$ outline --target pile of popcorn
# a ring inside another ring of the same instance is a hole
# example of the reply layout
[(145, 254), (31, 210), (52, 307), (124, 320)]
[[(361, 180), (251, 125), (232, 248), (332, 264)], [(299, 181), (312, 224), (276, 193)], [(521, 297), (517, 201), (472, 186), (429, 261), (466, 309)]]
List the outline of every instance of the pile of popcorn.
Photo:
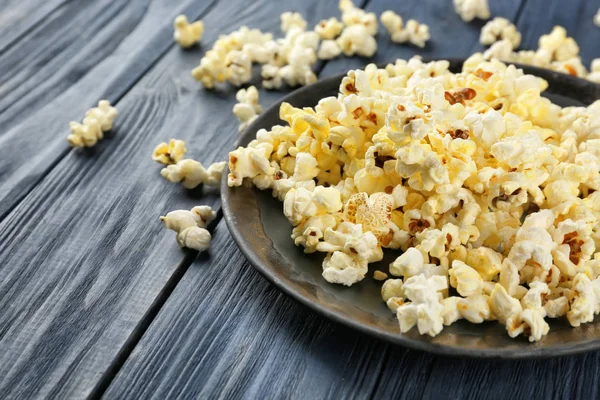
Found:
[[(307, 30), (307, 21), (298, 12), (286, 12), (281, 15), (281, 31), (286, 35), (282, 38), (275, 39), (271, 33), (264, 33), (257, 29), (250, 29), (244, 26), (228, 35), (222, 35), (200, 61), (200, 65), (192, 71), (192, 75), (207, 88), (214, 88), (217, 83), (228, 82), (238, 87), (252, 80), (252, 64), (261, 64), (262, 86), (267, 89), (279, 89), (286, 85), (291, 87), (312, 84), (318, 79), (312, 70), (318, 59), (329, 60), (341, 55), (350, 56), (372, 57), (377, 49), (376, 35), (378, 30), (377, 16), (356, 7), (351, 0), (340, 0), (341, 21), (334, 17), (322, 20), (311, 30)], [(391, 35), (394, 42), (403, 43), (408, 42), (423, 48), (429, 37), (429, 30), (427, 26), (410, 19), (404, 27), (401, 16), (389, 11), (382, 15), (382, 22)]]
[(450, 73), (448, 61), (424, 63), (417, 57), (378, 68), (371, 64), (363, 70), (352, 70), (342, 80), (337, 97), (323, 98), (315, 107), (297, 108), (283, 102), (279, 113), (285, 124), (259, 130), (254, 141), (229, 153), (229, 186), (240, 186), (245, 181), (283, 201), (283, 212), (293, 226), (291, 239), (307, 253), (324, 252), (323, 277), (329, 282), (351, 286), (365, 278), (369, 264), (382, 260), (384, 247), (404, 252), (388, 267), (392, 278), (383, 282), (382, 298), (398, 318), (402, 333), (416, 326), (420, 333), (435, 336), (446, 326), (462, 318), (476, 324), (491, 319), (503, 324), (511, 337), (522, 335), (536, 342), (549, 332), (546, 319), (565, 316), (573, 327), (592, 320), (600, 310), (600, 223), (600, 100), (587, 107), (560, 107), (541, 96), (548, 82), (496, 60), (486, 61), (476, 54), (465, 62), (462, 73)]

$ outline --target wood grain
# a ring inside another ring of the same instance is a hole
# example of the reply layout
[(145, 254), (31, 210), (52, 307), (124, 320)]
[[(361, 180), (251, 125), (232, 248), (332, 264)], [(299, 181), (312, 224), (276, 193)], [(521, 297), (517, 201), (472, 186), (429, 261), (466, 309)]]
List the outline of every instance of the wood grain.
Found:
[[(157, 217), (175, 208), (189, 208), (199, 203), (217, 205), (218, 193), (204, 190), (187, 191), (159, 177), (159, 166), (151, 161), (150, 155), (157, 142), (175, 137), (187, 140), (189, 156), (207, 163), (223, 159), (237, 136), (237, 122), (231, 113), (235, 89), (206, 92), (191, 78), (190, 70), (198, 63), (200, 51), (184, 51), (170, 44), (170, 49), (117, 104), (120, 114), (111, 133), (93, 149), (69, 151), (14, 208), (0, 224), (0, 242), (4, 247), (0, 257), (0, 398), (45, 397), (85, 397), (101, 382), (137, 328), (153, 317), (150, 312), (167, 286), (187, 268), (195, 254), (182, 252), (175, 244), (173, 232), (164, 231)], [(289, 9), (285, 4), (262, 0), (249, 5), (243, 0), (219, 2), (204, 18), (206, 35), (202, 45), (208, 48), (219, 35), (245, 24), (277, 32), (279, 13)], [(298, 5), (303, 14), (312, 13), (311, 24), (321, 15), (332, 15), (338, 4), (315, 1)], [(266, 103), (282, 95), (278, 91), (264, 95)]]
[(122, 0), (107, 2), (91, 0), (71, 2), (60, 7), (41, 21), (35, 29), (6, 51), (0, 53), (0, 116), (0, 148), (12, 157), (0, 157), (0, 218), (10, 211), (70, 149), (65, 139), (69, 131), (68, 121), (81, 119), (86, 110), (103, 98), (116, 102), (137, 82), (168, 49), (174, 46), (172, 38), (172, 21), (177, 14), (184, 13), (194, 19), (208, 10), (216, 0), (197, 2), (193, 0), (170, 1), (166, 0)]
[(38, 24), (64, 4), (67, 0), (51, 0), (41, 3), (35, 0), (4, 0), (2, 3), (2, 9), (0, 9), (0, 53), (1, 53), (37, 28)]

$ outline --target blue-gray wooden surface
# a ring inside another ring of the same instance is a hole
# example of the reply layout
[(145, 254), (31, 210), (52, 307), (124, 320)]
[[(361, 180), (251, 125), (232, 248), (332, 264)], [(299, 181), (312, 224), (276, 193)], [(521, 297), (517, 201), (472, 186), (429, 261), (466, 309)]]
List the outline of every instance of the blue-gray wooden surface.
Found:
[[(291, 10), (301, 11), (313, 26), (320, 19), (338, 14), (337, 0), (5, 0), (0, 2), (0, 279), (0, 398), (216, 398), (598, 398), (600, 352), (557, 359), (513, 362), (461, 359), (435, 356), (390, 345), (332, 323), (287, 298), (254, 271), (235, 246), (223, 221), (214, 223), (214, 241), (208, 254), (181, 251), (156, 218), (162, 213), (199, 204), (219, 205), (218, 193), (210, 190), (187, 192), (161, 178), (149, 155), (157, 143), (175, 136), (187, 141), (190, 156), (206, 163), (224, 159), (237, 135), (237, 124), (230, 111), (234, 101), (234, 88), (209, 93), (190, 77), (190, 71), (219, 35), (245, 25), (278, 33), (280, 12)], [(454, 12), (450, 0), (364, 0), (360, 5), (379, 14), (389, 8), (430, 25), (432, 38), (425, 50), (392, 44), (384, 32), (378, 35), (379, 50), (372, 61), (383, 62), (418, 54), (430, 57), (464, 57), (483, 48), (477, 43), (482, 22), (463, 23)], [(538, 37), (559, 23), (579, 42), (585, 63), (600, 55), (600, 29), (591, 24), (600, 0), (490, 0), (493, 15), (511, 18), (523, 34), (523, 48), (535, 48)], [(93, 150), (70, 149), (65, 142), (69, 120), (77, 120), (101, 97), (116, 103), (120, 113), (112, 133)], [(202, 46), (184, 52), (172, 42), (172, 18), (181, 13), (206, 22)], [(365, 65), (369, 59), (340, 58), (316, 65), (320, 78)], [(266, 107), (286, 93), (261, 91), (261, 103)]]

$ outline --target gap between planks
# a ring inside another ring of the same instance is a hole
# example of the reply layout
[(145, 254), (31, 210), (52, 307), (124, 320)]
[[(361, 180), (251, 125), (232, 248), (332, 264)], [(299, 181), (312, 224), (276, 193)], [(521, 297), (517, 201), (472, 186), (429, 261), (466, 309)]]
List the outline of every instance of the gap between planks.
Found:
[[(164, 305), (196, 258), (206, 257), (205, 253), (199, 253), (194, 251), (186, 254), (183, 259), (157, 296), (138, 324), (132, 331), (122, 347), (119, 351), (114, 359), (102, 375), (98, 383), (90, 392), (89, 399), (101, 399), (108, 388), (150, 326), (152, 322), (158, 315)], [(223, 217), (222, 207), (219, 206), (216, 219), (209, 225), (208, 229), (212, 234)], [(319, 76), (327, 64), (331, 60), (324, 60), (317, 65), (315, 69), (315, 74)], [(72, 149), (68, 149), (53, 163), (52, 167), (47, 170), (44, 175), (51, 171)], [(150, 65), (144, 72), (119, 98), (119, 101), (151, 67)], [(361, 8), (366, 8), (371, 0), (365, 0), (358, 3)], [(215, 0), (205, 11), (206, 14), (216, 5), (219, 0)], [(168, 50), (168, 47), (152, 65), (159, 61)], [(32, 191), (43, 178), (43, 175), (33, 186)], [(4, 214), (0, 219), (5, 218)], [(227, 225), (223, 224), (226, 230)], [(284, 92), (281, 97), (285, 96)]]

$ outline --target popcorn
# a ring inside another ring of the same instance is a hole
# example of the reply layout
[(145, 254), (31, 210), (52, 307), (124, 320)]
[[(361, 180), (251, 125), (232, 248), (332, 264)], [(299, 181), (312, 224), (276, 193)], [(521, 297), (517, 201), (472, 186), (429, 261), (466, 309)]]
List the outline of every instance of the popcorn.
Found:
[(293, 28), (300, 29), (298, 30), (303, 31), (307, 28), (307, 23), (299, 12), (285, 12), (280, 15), (281, 23), (281, 30), (287, 33)]
[(388, 307), (392, 312), (396, 313), (399, 306), (403, 305), (405, 301), (405, 297), (403, 287), (403, 283), (402, 279), (387, 279), (382, 286), (381, 292), (382, 298)]
[[(371, 64), (363, 70), (352, 70), (342, 79), (338, 96), (322, 99), (316, 107), (297, 108), (283, 102), (279, 111), (283, 124), (257, 131), (256, 139), (230, 153), (229, 186), (240, 186), (245, 177), (261, 190), (271, 190), (283, 203), (284, 215), (290, 220), (293, 241), (307, 253), (324, 252), (323, 277), (330, 282), (346, 285), (358, 284), (368, 273), (369, 264), (382, 260), (384, 247), (403, 251), (389, 267), (390, 280), (382, 271), (373, 272), (373, 278), (385, 280), (381, 295), (389, 309), (396, 313), (402, 333), (416, 326), (421, 334), (435, 335), (460, 318), (475, 323), (498, 319), (512, 338), (522, 334), (532, 341), (541, 340), (550, 330), (545, 318), (568, 317), (573, 325), (588, 322), (600, 309), (600, 228), (600, 119), (600, 101), (588, 107), (559, 107), (541, 95), (548, 83), (495, 59), (487, 60), (479, 53), (465, 62), (462, 73), (450, 73), (448, 61), (425, 63), (417, 57), (380, 68)], [(288, 84), (290, 68), (309, 68), (315, 57), (315, 34), (291, 28), (286, 36), (291, 46), (263, 67), (273, 85)], [(543, 52), (514, 53), (512, 38), (505, 37), (495, 46), (505, 46), (508, 60), (523, 56), (541, 65), (564, 66), (577, 61), (565, 56), (575, 54), (569, 40), (558, 31), (543, 41)], [(360, 11), (352, 11), (356, 20), (343, 31), (363, 30), (361, 41), (370, 34)], [(394, 13), (382, 16), (383, 25), (394, 32), (400, 24)], [(353, 10), (352, 4), (342, 0), (342, 10)], [(345, 44), (344, 32), (335, 42)]]
[(593, 19), (595, 25), (600, 27), (600, 9), (598, 9), (598, 10), (594, 17), (594, 21)]
[(462, 296), (467, 297), (481, 293), (483, 289), (483, 281), (480, 275), (472, 268), (460, 260), (453, 260), (452, 267), (449, 271), (450, 283), (452, 287), (456, 288), (458, 293)]
[(508, 319), (514, 316), (519, 315), (522, 311), (522, 306), (518, 300), (510, 295), (502, 285), (496, 283), (493, 290), (490, 295), (490, 309), (497, 318), (499, 322), (505, 324)]
[(519, 47), (521, 40), (521, 35), (518, 31), (515, 25), (505, 18), (500, 17), (496, 17), (485, 24), (481, 31), (480, 38), (480, 43), (484, 45), (491, 45), (500, 40), (507, 40), (511, 43), (513, 50)]
[(335, 40), (322, 40), (317, 56), (319, 59), (326, 60), (333, 59), (341, 54), (341, 49)]
[(241, 85), (251, 79), (253, 61), (268, 61), (275, 52), (275, 49), (264, 49), (269, 42), (273, 42), (271, 34), (265, 34), (258, 30), (242, 26), (240, 29), (229, 34), (221, 36), (215, 43), (212, 49), (208, 51), (200, 61), (200, 65), (192, 70), (193, 77), (202, 83), (205, 88), (210, 89), (214, 88), (216, 84), (228, 81), (237, 86)]
[(182, 160), (187, 150), (186, 151), (185, 143), (181, 140), (175, 139), (171, 139), (168, 144), (165, 142), (160, 143), (154, 150), (152, 156), (153, 160), (166, 165), (176, 164), (178, 162)]
[(241, 89), (237, 92), (236, 97), (238, 103), (235, 104), (233, 108), (233, 114), (237, 117), (240, 122), (240, 125), (238, 129), (239, 132), (243, 132), (250, 125), (251, 125), (262, 111), (262, 108), (259, 103), (259, 93), (255, 86), (251, 86), (246, 89)]
[(184, 48), (188, 48), (192, 46), (200, 41), (204, 30), (204, 26), (202, 21), (197, 21), (190, 24), (186, 16), (184, 15), (180, 15), (175, 18), (174, 25), (175, 30), (174, 35), (174, 39), (180, 46)]
[(326, 20), (322, 20), (315, 26), (314, 30), (319, 36), (323, 40), (332, 40), (336, 38), (341, 32), (343, 28), (343, 24), (334, 17), (332, 17)]
[(430, 336), (436, 336), (443, 328), (443, 324), (444, 320), (443, 315), (444, 307), (441, 303), (441, 294), (437, 292), (447, 288), (447, 281), (445, 277), (437, 276), (426, 278), (422, 275), (418, 275), (407, 279), (403, 286), (404, 292), (406, 296), (411, 302), (405, 303), (397, 308), (397, 317), (400, 325), (400, 329), (403, 334), (416, 325), (420, 334), (426, 334)]
[(587, 76), (586, 79), (587, 79), (593, 82), (598, 83), (600, 84), (600, 58), (597, 58), (592, 61), (590, 68), (590, 72)]
[(424, 268), (424, 258), (421, 252), (415, 248), (409, 248), (390, 265), (389, 268), (390, 274), (394, 276), (402, 276), (408, 278), (421, 274)]
[(412, 19), (408, 20), (405, 27), (404, 26), (401, 16), (389, 10), (388, 10), (381, 14), (381, 21), (384, 26), (391, 36), (391, 40), (396, 43), (404, 43), (408, 42), (418, 47), (423, 48), (430, 37), (429, 28), (427, 25), (418, 23), (417, 21)]
[(171, 182), (175, 183), (182, 182), (185, 189), (193, 189), (201, 184), (205, 184), (209, 186), (218, 187), (220, 184), (221, 176), (225, 166), (225, 162), (219, 162), (211, 164), (207, 170), (200, 162), (190, 159), (183, 159), (175, 164), (169, 165), (161, 170), (161, 175)]
[(486, 60), (493, 59), (502, 60), (506, 60), (510, 61), (512, 57), (513, 43), (508, 39), (503, 39), (493, 43), (490, 48), (485, 51), (483, 55)]
[(359, 8), (356, 7), (351, 0), (340, 0), (339, 7), (342, 14), (342, 22), (346, 27), (350, 27), (358, 25), (365, 27), (367, 35), (374, 36), (377, 32), (377, 19), (375, 13), (368, 13)]
[(342, 52), (347, 56), (357, 55), (364, 57), (372, 57), (377, 49), (377, 43), (374, 37), (369, 34), (367, 28), (361, 24), (357, 24), (355, 25), (347, 26), (336, 40), (337, 43)]
[(82, 125), (76, 122), (70, 122), (70, 128), (72, 132), (66, 139), (72, 147), (93, 147), (97, 142), (103, 138), (103, 132), (111, 130), (114, 119), (118, 114), (116, 109), (110, 105), (110, 102), (106, 100), (100, 100), (97, 107), (92, 108), (86, 112)]
[(178, 210), (170, 212), (165, 216), (161, 216), (160, 219), (167, 229), (171, 229), (177, 233), (176, 239), (180, 247), (184, 247), (196, 250), (201, 252), (207, 250), (210, 244), (211, 236), (209, 232), (205, 229), (208, 224), (216, 218), (216, 213), (208, 206), (195, 206), (191, 211), (185, 210)]
[(486, 19), (490, 18), (490, 13), (488, 4), (488, 0), (453, 0), (455, 10), (459, 15), (463, 21), (468, 22), (472, 21), (475, 18), (486, 20)]

